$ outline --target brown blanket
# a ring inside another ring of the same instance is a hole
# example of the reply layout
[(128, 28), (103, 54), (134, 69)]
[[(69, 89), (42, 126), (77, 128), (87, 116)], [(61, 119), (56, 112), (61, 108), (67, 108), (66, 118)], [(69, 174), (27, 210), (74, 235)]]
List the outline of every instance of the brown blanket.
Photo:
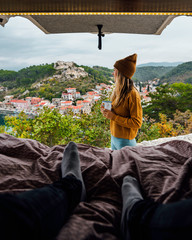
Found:
[[(140, 181), (143, 191), (143, 195), (164, 203), (179, 200), (186, 197), (192, 196), (192, 144), (188, 142), (175, 140), (160, 145), (144, 147), (140, 146), (132, 147), (125, 147), (121, 150), (113, 151), (82, 144), (78, 144), (82, 170), (88, 197), (88, 202), (79, 204), (67, 223), (63, 227), (57, 238), (59, 240), (67, 239), (68, 240), (93, 240), (97, 239), (108, 240), (116, 240), (120, 239), (119, 226), (121, 214), (121, 185), (124, 176), (128, 174), (134, 176)], [(0, 134), (0, 192), (20, 192), (43, 186), (59, 179), (60, 175), (60, 166), (65, 146), (58, 145), (51, 148), (33, 140), (25, 139), (18, 139), (6, 134)]]

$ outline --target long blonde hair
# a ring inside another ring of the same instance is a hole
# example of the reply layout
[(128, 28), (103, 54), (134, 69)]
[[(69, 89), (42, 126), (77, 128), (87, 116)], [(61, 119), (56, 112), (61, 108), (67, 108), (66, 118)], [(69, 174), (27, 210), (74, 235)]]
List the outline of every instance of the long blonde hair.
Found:
[(111, 96), (111, 100), (113, 103), (113, 108), (115, 108), (119, 106), (120, 105), (122, 101), (124, 101), (128, 94), (133, 88), (133, 80), (125, 77), (118, 71), (117, 70), (117, 75), (115, 81), (115, 86)]

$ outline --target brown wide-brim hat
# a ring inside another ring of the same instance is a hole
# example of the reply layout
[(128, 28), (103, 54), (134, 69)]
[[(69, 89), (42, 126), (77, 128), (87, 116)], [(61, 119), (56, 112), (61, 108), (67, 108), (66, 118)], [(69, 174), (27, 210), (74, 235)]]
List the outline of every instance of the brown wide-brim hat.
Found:
[(132, 54), (134, 55), (131, 55), (125, 58), (119, 60), (115, 62), (114, 67), (124, 76), (128, 78), (131, 78), (134, 74), (136, 70), (136, 64), (137, 58), (137, 54)]

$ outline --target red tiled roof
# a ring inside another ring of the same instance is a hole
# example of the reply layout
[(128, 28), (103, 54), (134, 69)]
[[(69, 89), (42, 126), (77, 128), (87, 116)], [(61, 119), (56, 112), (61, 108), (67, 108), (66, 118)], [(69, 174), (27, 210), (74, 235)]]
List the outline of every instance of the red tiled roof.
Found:
[(74, 106), (70, 105), (72, 106), (64, 106), (60, 107), (60, 110), (70, 109)]
[(88, 95), (93, 95), (97, 94), (97, 92), (87, 92)]
[(20, 100), (14, 99), (9, 102), (14, 103), (28, 103), (28, 102), (24, 100)]
[(68, 103), (72, 104), (72, 101), (61, 101), (61, 103), (65, 103), (66, 104)]
[(34, 104), (36, 104), (42, 100), (41, 98), (33, 97), (32, 96), (31, 102), (32, 106)]
[(32, 100), (41, 100), (41, 98), (37, 97), (32, 97)]
[(80, 105), (78, 106), (72, 106), (73, 109), (80, 109), (84, 106)]

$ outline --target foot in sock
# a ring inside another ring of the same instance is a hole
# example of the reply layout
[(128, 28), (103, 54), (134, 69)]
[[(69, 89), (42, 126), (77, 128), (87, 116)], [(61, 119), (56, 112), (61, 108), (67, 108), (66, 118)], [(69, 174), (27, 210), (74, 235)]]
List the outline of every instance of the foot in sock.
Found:
[(84, 183), (81, 172), (79, 155), (78, 152), (77, 145), (73, 142), (69, 142), (64, 151), (63, 157), (61, 165), (62, 178), (66, 177), (67, 176), (72, 175), (76, 178), (82, 182), (82, 186), (81, 201), (85, 201), (86, 197), (86, 192)]
[(126, 240), (130, 239), (130, 235), (127, 222), (128, 224), (129, 216), (130, 212), (135, 203), (143, 199), (138, 181), (134, 178), (128, 175), (123, 179), (122, 192), (123, 203), (122, 216), (121, 223), (122, 233), (124, 237), (123, 239), (127, 239)]

